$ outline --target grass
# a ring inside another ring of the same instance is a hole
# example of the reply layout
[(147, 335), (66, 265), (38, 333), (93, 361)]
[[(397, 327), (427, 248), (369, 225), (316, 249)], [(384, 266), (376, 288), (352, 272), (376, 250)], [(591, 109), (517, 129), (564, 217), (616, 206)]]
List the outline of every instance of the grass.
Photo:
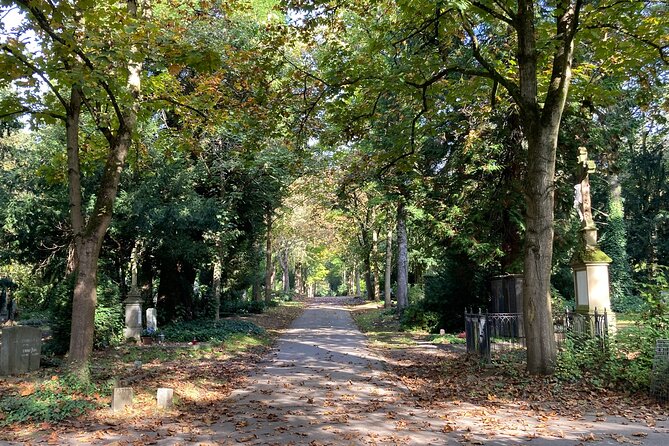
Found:
[(640, 317), (640, 313), (616, 313), (616, 327), (619, 329), (627, 328), (634, 325), (638, 321)]
[(19, 377), (3, 377), (0, 381), (0, 441), (13, 438), (20, 432), (33, 432), (46, 428), (52, 423), (79, 417), (97, 422), (110, 417), (109, 409), (112, 389), (115, 385), (132, 387), (135, 394), (135, 408), (126, 414), (113, 414), (115, 418), (139, 416), (149, 419), (166, 416), (156, 407), (155, 392), (158, 387), (174, 387), (177, 410), (205, 401), (219, 401), (251, 370), (283, 328), (287, 327), (301, 312), (303, 304), (296, 302), (287, 302), (267, 309), (265, 313), (249, 315), (231, 320), (236, 326), (243, 327), (253, 324), (263, 329), (243, 332), (228, 332), (221, 342), (201, 342), (194, 345), (185, 342), (144, 345), (129, 343), (118, 347), (94, 352), (91, 368), (91, 383), (86, 385), (77, 382), (64, 369), (43, 367), (38, 371)]
[(434, 334), (430, 334), (424, 331), (414, 330), (405, 330), (401, 327), (398, 315), (392, 310), (385, 310), (381, 304), (374, 302), (370, 302), (363, 305), (354, 307), (352, 311), (352, 315), (360, 330), (368, 336), (371, 346), (383, 348), (402, 348), (417, 345), (418, 342), (429, 342), (433, 344), (464, 344), (466, 341), (460, 338), (455, 334), (448, 334), (442, 335)]

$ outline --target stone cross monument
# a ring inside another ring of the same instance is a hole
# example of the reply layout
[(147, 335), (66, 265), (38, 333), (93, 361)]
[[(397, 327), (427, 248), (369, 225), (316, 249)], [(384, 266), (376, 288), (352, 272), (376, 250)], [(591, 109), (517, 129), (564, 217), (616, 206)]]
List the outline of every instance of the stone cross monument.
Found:
[(597, 312), (601, 314), (606, 311), (610, 317), (609, 326), (614, 317), (610, 307), (610, 299), (608, 265), (612, 261), (605, 253), (600, 250), (597, 244), (597, 230), (592, 215), (589, 175), (595, 171), (594, 161), (588, 159), (587, 149), (580, 147), (578, 158), (577, 184), (574, 186), (575, 194), (574, 206), (578, 211), (581, 222), (582, 239), (572, 261), (576, 300), (576, 310), (581, 313), (592, 313)]
[(597, 230), (592, 215), (589, 174), (595, 172), (595, 166), (594, 161), (589, 160), (586, 148), (580, 146), (579, 150), (578, 161), (577, 183), (574, 187), (575, 191), (575, 195), (574, 206), (578, 211), (581, 222), (584, 243), (586, 248), (595, 248), (597, 244)]

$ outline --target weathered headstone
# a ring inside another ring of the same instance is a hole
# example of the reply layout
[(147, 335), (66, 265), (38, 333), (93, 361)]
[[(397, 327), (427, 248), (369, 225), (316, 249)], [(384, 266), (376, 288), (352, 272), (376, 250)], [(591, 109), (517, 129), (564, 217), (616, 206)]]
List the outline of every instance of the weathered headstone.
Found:
[(131, 338), (140, 339), (142, 328), (142, 306), (140, 292), (135, 289), (129, 292), (127, 297), (124, 302), (125, 306), (125, 324), (124, 335), (126, 339)]
[(111, 407), (113, 412), (121, 411), (128, 407), (132, 406), (132, 403), (134, 395), (133, 389), (129, 387), (121, 387), (117, 388), (114, 388), (113, 391)]
[(523, 313), (523, 296), (522, 292), (523, 282), (523, 274), (509, 274), (502, 276), (496, 276), (491, 279), (491, 284), (492, 312), (497, 313)]
[(159, 388), (157, 391), (157, 407), (164, 409), (170, 409), (173, 405), (173, 389), (169, 388)]
[(0, 329), (0, 375), (7, 375), (24, 373), (39, 369), (41, 350), (41, 330), (34, 327), (15, 326), (11, 327), (5, 327)]
[(147, 330), (152, 331), (152, 332), (157, 330), (157, 309), (155, 308), (147, 308), (146, 311), (146, 326)]

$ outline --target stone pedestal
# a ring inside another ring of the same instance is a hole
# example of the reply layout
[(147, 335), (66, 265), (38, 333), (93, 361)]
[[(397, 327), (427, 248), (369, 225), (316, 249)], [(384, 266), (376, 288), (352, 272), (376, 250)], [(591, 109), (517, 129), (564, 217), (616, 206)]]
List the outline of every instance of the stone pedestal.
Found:
[(141, 296), (139, 291), (137, 288), (133, 287), (124, 302), (125, 306), (125, 324), (124, 335), (126, 339), (134, 338), (139, 341), (142, 330), (142, 309)]
[(576, 260), (572, 265), (574, 281), (576, 305), (575, 309), (577, 313), (585, 315), (606, 314), (609, 335), (615, 331), (616, 324), (615, 315), (611, 309), (609, 278), (609, 266), (611, 259), (599, 250), (594, 250), (590, 253), (585, 255), (586, 259), (581, 258)]

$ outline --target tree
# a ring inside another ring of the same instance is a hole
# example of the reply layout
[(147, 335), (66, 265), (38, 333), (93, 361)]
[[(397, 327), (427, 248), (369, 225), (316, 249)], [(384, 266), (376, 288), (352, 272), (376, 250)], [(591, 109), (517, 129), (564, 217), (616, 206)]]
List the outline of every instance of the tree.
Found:
[[(341, 34), (353, 28), (349, 34), (361, 39), (350, 46), (355, 55), (346, 54), (347, 61), (368, 57), (375, 61), (387, 59), (395, 78), (417, 90), (420, 107), (412, 122), (412, 137), (430, 115), (449, 110), (454, 101), (471, 101), (472, 97), (489, 96), (491, 108), (510, 100), (517, 108), (527, 149), (524, 187), (525, 203), (524, 280), (525, 323), (528, 351), (528, 371), (539, 374), (550, 374), (554, 369), (556, 357), (551, 306), (550, 283), (553, 253), (555, 168), (558, 133), (574, 70), (579, 81), (592, 72), (592, 65), (573, 66), (576, 37), (580, 30), (589, 43), (607, 55), (606, 69), (615, 70), (611, 62), (617, 49), (608, 36), (612, 33), (636, 54), (635, 66), (649, 63), (651, 53), (666, 65), (666, 48), (654, 33), (667, 27), (649, 16), (666, 15), (666, 6), (650, 2), (622, 2), (586, 3), (579, 0), (562, 0), (552, 3), (519, 0), (514, 3), (475, 1), (468, 3), (398, 2), (364, 3), (345, 10), (339, 7), (322, 7), (324, 2), (289, 2), (298, 7), (310, 6), (317, 20), (328, 21), (338, 34), (337, 43), (342, 41)], [(380, 76), (339, 69), (347, 75), (348, 83), (362, 84)], [(399, 155), (398, 160), (414, 153), (414, 139), (409, 150)]]
[[(8, 39), (1, 45), (5, 56), (3, 63), (21, 67), (10, 74), (48, 87), (50, 95), (45, 102), (45, 109), (37, 108), (30, 100), (40, 99), (34, 96), (16, 106), (16, 111), (60, 119), (65, 123), (68, 166), (68, 180), (74, 259), (72, 270), (76, 275), (73, 299), (72, 335), (70, 344), (69, 359), (73, 371), (85, 378), (88, 372), (88, 361), (93, 347), (98, 259), (103, 239), (110, 224), (121, 173), (132, 139), (137, 120), (141, 70), (143, 57), (140, 53), (142, 33), (138, 31), (143, 25), (142, 8), (133, 0), (122, 5), (117, 2), (98, 3), (93, 7), (82, 8), (78, 5), (61, 4), (55, 5), (21, 1), (15, 2), (26, 15), (29, 26), (38, 36), (44, 57), (31, 53), (24, 43), (16, 39)], [(87, 110), (96, 128), (106, 141), (106, 158), (100, 182), (94, 197), (93, 209), (87, 212), (82, 186), (80, 135), (83, 109)], [(91, 30), (90, 24), (104, 21), (114, 16), (113, 27), (102, 30)], [(99, 48), (106, 39), (111, 39), (112, 50), (107, 54), (101, 54)], [(109, 77), (109, 72), (126, 73), (125, 80)], [(111, 115), (104, 114), (107, 107), (113, 111)], [(51, 99), (55, 100), (56, 107), (52, 106)]]

